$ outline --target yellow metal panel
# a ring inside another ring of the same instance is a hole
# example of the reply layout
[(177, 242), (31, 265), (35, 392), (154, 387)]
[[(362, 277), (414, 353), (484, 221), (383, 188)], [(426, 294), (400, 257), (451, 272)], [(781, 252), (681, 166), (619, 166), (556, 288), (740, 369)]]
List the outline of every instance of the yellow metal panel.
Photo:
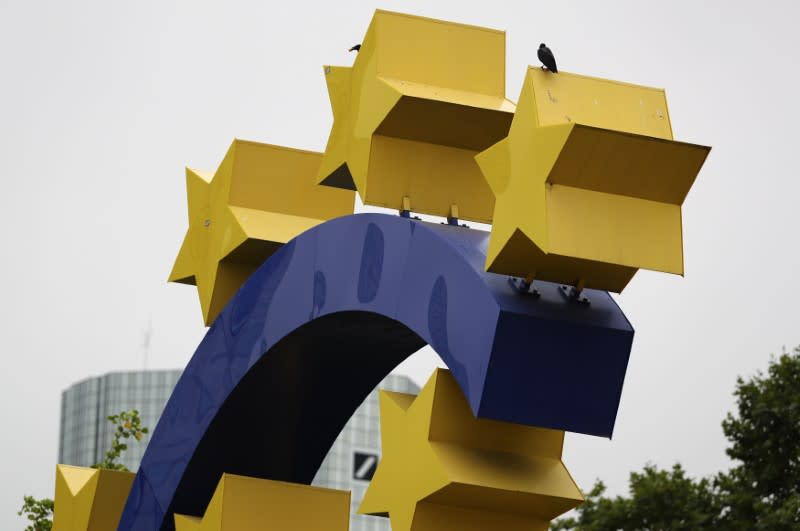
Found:
[(63, 492), (68, 496), (75, 496), (85, 488), (94, 489), (96, 486), (97, 474), (97, 469), (58, 464), (56, 469), (58, 485), (67, 489)]
[(404, 97), (427, 100), (431, 100), (435, 102), (450, 103), (493, 111), (499, 111), (513, 114), (515, 110), (515, 104), (502, 95), (495, 95), (490, 93), (474, 92), (457, 88), (448, 87), (419, 83), (403, 79), (395, 79), (381, 75), (380, 79)]
[(189, 228), (168, 280), (197, 285), (204, 322), (210, 324), (250, 274), (282, 244), (324, 220), (352, 213), (354, 202), (353, 192), (315, 185), (315, 180), (322, 157), (317, 153), (235, 139), (213, 177), (187, 168), (187, 183)]
[(187, 232), (182, 243), (181, 247), (175, 262), (168, 278), (169, 282), (174, 282), (195, 285), (196, 283), (194, 266), (191, 254), (191, 245), (194, 243)]
[(672, 140), (672, 133), (664, 90), (563, 72), (554, 75), (539, 68), (530, 67), (525, 81), (532, 86), (536, 107), (536, 126), (544, 126), (568, 123), (578, 123), (591, 126)]
[[(512, 133), (505, 140), (475, 157), (496, 198), (496, 204), (493, 214), (493, 226), (487, 254), (487, 270), (523, 276), (536, 271), (539, 279), (538, 269), (532, 269), (528, 257), (544, 256), (549, 251), (546, 218), (546, 206), (545, 181), (572, 129), (572, 125), (555, 126), (547, 128), (534, 127), (523, 119), (530, 116), (530, 107), (521, 103), (527, 99), (521, 97), (517, 115), (512, 126)], [(516, 237), (521, 246), (509, 247), (509, 243), (518, 228), (525, 238)], [(528, 249), (522, 240), (532, 242), (535, 248)]]
[(104, 470), (99, 470), (98, 486), (93, 499), (90, 521), (87, 531), (105, 531), (117, 528), (128, 496), (135, 477), (135, 473), (102, 469)]
[[(324, 154), (318, 172), (317, 179), (322, 184), (351, 190), (355, 190), (349, 170), (346, 165), (348, 146), (346, 134), (350, 129), (349, 118), (350, 114), (351, 98), (352, 69), (348, 67), (341, 67), (325, 66), (324, 71), (334, 118), (334, 122)], [(332, 175), (336, 177), (329, 183), (324, 180)], [(337, 176), (338, 172), (347, 174)]]
[(414, 516), (412, 530), (459, 531), (482, 531), (491, 530), (514, 531), (547, 531), (550, 526), (550, 520), (538, 520), (529, 516), (519, 516), (515, 514), (501, 513), (491, 513), (478, 508), (474, 509), (463, 506), (456, 507), (432, 502), (418, 503)]
[(97, 486), (98, 478), (98, 470), (85, 468), (59, 464), (56, 468), (56, 480), (54, 506), (53, 531), (83, 531), (88, 528), (91, 512), (92, 503)]
[[(513, 117), (513, 112), (495, 110), (417, 97), (404, 97), (399, 100), (376, 130), (375, 134), (415, 140), (440, 145), (476, 150), (484, 150), (506, 135)], [(426, 124), (421, 129), (420, 124)]]
[(460, 215), (465, 219), (489, 222), (494, 208), (493, 197), (474, 159), (475, 151), (428, 143), (376, 135), (372, 139), (372, 150), (370, 173), (381, 177), (370, 181), (367, 197), (369, 204), (391, 208), (400, 208), (403, 197), (409, 197), (412, 211), (448, 217), (451, 205), (456, 204)]
[(226, 509), (225, 502), (227, 492), (225, 479), (226, 475), (224, 473), (218, 483), (218, 485), (201, 519), (198, 531), (219, 531), (223, 529), (223, 511)]
[(384, 391), (380, 391), (380, 408), (382, 458), (357, 512), (363, 514), (390, 515), (392, 531), (406, 531), (411, 529), (416, 504), (423, 499), (448, 483), (448, 474), (427, 443), (428, 416), (425, 411), (432, 401), (434, 393), (433, 385), (426, 385), (416, 399), (411, 395)]
[(625, 196), (596, 192), (567, 186), (553, 185), (547, 187), (547, 224), (551, 242), (550, 252), (557, 255), (578, 257), (595, 261), (678, 274), (683, 274), (683, 262), (680, 206)]
[(235, 152), (230, 183), (229, 205), (322, 220), (340, 216), (352, 212), (354, 201), (353, 194), (345, 191), (316, 186), (315, 180), (322, 157), (320, 153), (241, 140), (236, 140), (232, 147)]
[(454, 378), (447, 373), (436, 374), (436, 397), (431, 406), (429, 428), (429, 439), (444, 444), (463, 445), (468, 441), (469, 451), (492, 451), (546, 458), (557, 460), (561, 458), (564, 436), (563, 431), (519, 425), (495, 420), (475, 418), (470, 408), (464, 407), (465, 400)]
[[(634, 128), (633, 101), (638, 97), (644, 110), (654, 101), (666, 104), (662, 91), (565, 74), (562, 85), (545, 78), (562, 78), (562, 73), (556, 75), (529, 69), (508, 137), (475, 157), (496, 199), (486, 266), (492, 272), (621, 292), (639, 268), (683, 274), (681, 206), (710, 148), (627, 132)], [(574, 105), (579, 112), (555, 125), (544, 125), (541, 117), (558, 105)], [(587, 110), (582, 106), (588, 94), (597, 94), (604, 105), (620, 109), (618, 116), (607, 110)], [(575, 117), (605, 124), (606, 128), (582, 125)], [(637, 122), (652, 135), (659, 134), (646, 119)], [(557, 94), (572, 96), (558, 99), (555, 87), (567, 88)], [(545, 112), (541, 101), (544, 93), (549, 102)]]
[(189, 168), (186, 168), (186, 177), (187, 193), (196, 197), (197, 199), (196, 203), (192, 205), (193, 210), (188, 211), (189, 222), (194, 218), (200, 217), (202, 214), (208, 211), (210, 204), (209, 191), (209, 185), (213, 178), (213, 174), (206, 172)]
[[(322, 219), (278, 213), (255, 209), (231, 206), (230, 211), (242, 230), (246, 238), (279, 243), (285, 243), (302, 233), (320, 223)], [(234, 250), (226, 255), (226, 259), (236, 255), (236, 261), (243, 260), (242, 255)], [(254, 265), (260, 265), (266, 257), (258, 257)]]
[(175, 527), (176, 531), (201, 531), (202, 518), (182, 515), (176, 513), (174, 516), (175, 523)]
[(456, 529), (545, 529), (550, 519), (578, 505), (584, 499), (560, 459), (564, 432), (475, 418), (451, 374), (444, 370), (437, 370), (418, 396), (382, 391), (380, 396), (383, 457), (359, 509), (360, 513), (389, 515), (394, 531)]
[(508, 137), (498, 142), (480, 153), (476, 154), (475, 159), (481, 170), (494, 196), (496, 197), (504, 194), (508, 186), (511, 171), (510, 160), (510, 155), (508, 147)]
[[(450, 484), (427, 498), (428, 502), (472, 508), (483, 508), (492, 512), (526, 516), (538, 519), (550, 520), (577, 506), (581, 500), (577, 498), (580, 494), (571, 478), (560, 461), (556, 459), (530, 458), (478, 451), (461, 447), (452, 447), (434, 443), (435, 450), (449, 470), (454, 470)], [(487, 497), (485, 485), (490, 485), (494, 495)]]
[[(505, 98), (505, 35), (497, 31), (378, 10), (373, 18), (351, 71), (330, 67), (325, 68), (334, 116), (334, 122), (317, 181), (326, 185), (346, 188), (355, 187), (365, 204), (398, 208), (404, 197), (410, 197), (413, 212), (447, 216), (454, 204), (462, 218), (486, 222), (491, 220), (492, 197), (474, 165), (474, 152), (488, 147), (506, 136), (516, 106)], [(425, 179), (403, 173), (411, 166), (424, 169)], [(409, 143), (386, 141), (389, 137), (413, 142)], [(457, 173), (467, 168), (463, 176)]]
[(56, 475), (55, 508), (53, 523), (53, 531), (106, 531), (110, 529), (116, 529), (135, 476), (133, 473), (62, 465), (57, 465)]
[(291, 529), (310, 531), (347, 531), (349, 526), (350, 506), (350, 492), (290, 483), (253, 478), (224, 473), (202, 518), (175, 514), (176, 531), (280, 531)]
[(678, 205), (682, 204), (709, 152), (708, 147), (577, 125), (570, 135), (548, 177), (548, 182), (597, 191), (634, 197)]
[(370, 28), (374, 26), (376, 38), (375, 46), (378, 57), (378, 75), (432, 85), (457, 88), (469, 91), (494, 95), (501, 98), (505, 98), (505, 33), (497, 30), (386, 11), (376, 10)]
[(210, 219), (209, 204), (209, 186), (212, 176), (186, 167), (186, 176), (187, 196), (193, 199), (189, 202), (188, 215), (189, 228), (185, 237), (178, 256), (169, 277), (169, 281), (190, 284), (196, 284), (195, 273), (195, 262), (204, 258), (208, 247), (207, 232), (204, 227), (205, 220)]

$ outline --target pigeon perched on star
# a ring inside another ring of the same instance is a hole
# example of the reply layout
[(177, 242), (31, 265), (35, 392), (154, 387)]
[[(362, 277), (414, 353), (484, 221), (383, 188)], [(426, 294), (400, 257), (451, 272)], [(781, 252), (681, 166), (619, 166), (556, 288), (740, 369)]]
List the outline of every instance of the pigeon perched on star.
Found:
[(547, 70), (553, 73), (558, 73), (556, 62), (553, 54), (551, 50), (543, 43), (541, 43), (538, 50), (537, 54), (539, 59)]

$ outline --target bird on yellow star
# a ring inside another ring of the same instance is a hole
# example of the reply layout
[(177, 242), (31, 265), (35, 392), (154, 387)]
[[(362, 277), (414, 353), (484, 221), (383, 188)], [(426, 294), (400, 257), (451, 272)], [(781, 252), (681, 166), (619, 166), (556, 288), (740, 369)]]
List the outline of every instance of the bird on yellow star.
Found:
[(663, 90), (564, 73), (555, 74), (529, 67), (508, 136), (475, 157), (496, 199), (486, 265), (487, 271), (572, 285), (621, 292), (639, 268), (683, 274), (681, 206), (711, 148), (673, 141)]
[(575, 507), (583, 501), (583, 496), (561, 461), (564, 432), (475, 418), (450, 371), (437, 369), (418, 396), (382, 391), (380, 395), (382, 459), (359, 508), (361, 514), (388, 515), (394, 531), (422, 531), (503, 529), (510, 531), (546, 530), (551, 519)]
[(189, 227), (168, 281), (197, 285), (204, 322), (209, 325), (252, 272), (283, 244), (305, 231), (328, 219), (353, 213), (354, 193), (316, 185), (315, 180), (322, 154), (235, 139), (214, 175), (186, 168)]
[(459, 212), (462, 218), (490, 222), (494, 199), (474, 160), (474, 155), (507, 135), (515, 105), (505, 97), (505, 33), (495, 30), (377, 10), (352, 67), (324, 67), (334, 120), (318, 177), (322, 185), (357, 190), (364, 204), (450, 217)]

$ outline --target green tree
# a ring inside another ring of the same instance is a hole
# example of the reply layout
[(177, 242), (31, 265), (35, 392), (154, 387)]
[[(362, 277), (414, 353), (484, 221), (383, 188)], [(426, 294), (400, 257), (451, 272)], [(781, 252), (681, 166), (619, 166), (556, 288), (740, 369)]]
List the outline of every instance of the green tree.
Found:
[(726, 452), (735, 461), (732, 468), (713, 477), (697, 480), (687, 478), (681, 466), (676, 464), (671, 471), (658, 469), (648, 464), (641, 473), (631, 473), (628, 497), (604, 497), (605, 487), (599, 480), (588, 494), (585, 503), (576, 510), (576, 516), (555, 521), (550, 529), (576, 531), (713, 529), (717, 531), (772, 530), (800, 530), (800, 346), (770, 361), (766, 374), (760, 372), (748, 380), (738, 378), (734, 395), (737, 401), (736, 412), (728, 414), (721, 426), (730, 445)]
[[(132, 437), (138, 441), (149, 432), (147, 427), (142, 426), (138, 410), (133, 409), (106, 417), (115, 427), (112, 437), (111, 447), (106, 453), (102, 461), (94, 464), (91, 468), (105, 469), (121, 471), (130, 471), (118, 461), (123, 452), (129, 448), (123, 440), (127, 440)], [(40, 500), (30, 496), (24, 496), (24, 503), (18, 515), (25, 515), (32, 523), (26, 527), (24, 531), (50, 531), (52, 526), (52, 516), (54, 509), (54, 501), (46, 498)]]
[(138, 410), (133, 409), (128, 411), (124, 411), (116, 415), (112, 415), (107, 418), (115, 428), (112, 437), (111, 447), (106, 453), (102, 461), (93, 465), (92, 468), (106, 469), (122, 471), (129, 471), (125, 466), (118, 462), (121, 455), (128, 447), (125, 441), (132, 437), (138, 441), (142, 439), (143, 435), (149, 432), (148, 428), (141, 425), (141, 421)]
[(729, 413), (722, 424), (723, 430), (731, 445), (725, 452), (738, 464), (729, 471), (717, 475), (716, 482), (723, 514), (721, 521), (723, 528), (733, 530), (746, 529), (793, 530), (800, 529), (800, 346), (791, 353), (783, 352), (781, 356), (771, 361), (766, 374), (760, 372), (748, 381), (738, 378), (735, 394), (737, 401), (736, 415)]
[(52, 527), (52, 517), (54, 506), (53, 500), (49, 499), (38, 500), (32, 496), (24, 496), (24, 503), (21, 509), (17, 514), (21, 516), (24, 514), (31, 523), (27, 526), (24, 531), (50, 531)]
[(705, 480), (695, 481), (687, 477), (680, 464), (675, 464), (671, 470), (660, 470), (651, 465), (646, 465), (641, 473), (631, 472), (629, 483), (630, 497), (604, 498), (605, 485), (599, 480), (586, 496), (586, 501), (579, 507), (577, 517), (561, 519), (553, 523), (551, 530), (601, 531), (622, 529), (627, 530), (664, 530), (685, 531), (711, 528), (718, 513), (712, 482)]

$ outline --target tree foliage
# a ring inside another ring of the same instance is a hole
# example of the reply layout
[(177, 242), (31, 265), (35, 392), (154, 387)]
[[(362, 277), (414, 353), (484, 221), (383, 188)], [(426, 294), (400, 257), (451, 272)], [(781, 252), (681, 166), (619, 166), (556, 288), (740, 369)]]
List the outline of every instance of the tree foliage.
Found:
[(646, 465), (641, 473), (633, 472), (630, 476), (630, 497), (603, 497), (605, 486), (601, 481), (596, 482), (593, 488), (586, 496), (586, 502), (577, 510), (579, 516), (557, 520), (550, 529), (560, 530), (602, 531), (622, 529), (687, 531), (712, 527), (717, 512), (712, 483), (708, 480), (695, 481), (687, 477), (681, 465), (675, 464), (671, 470), (660, 470), (651, 465)]
[(738, 379), (735, 394), (737, 401), (736, 415), (729, 413), (722, 424), (723, 430), (731, 445), (725, 452), (738, 464), (728, 472), (719, 474), (716, 479), (722, 514), (721, 523), (725, 529), (746, 529), (793, 530), (800, 529), (800, 346), (791, 353), (785, 353), (770, 362), (766, 375), (760, 372), (748, 380)]
[(123, 440), (127, 440), (132, 437), (138, 441), (142, 439), (143, 435), (148, 433), (148, 428), (141, 425), (141, 421), (138, 410), (134, 409), (106, 417), (115, 427), (112, 437), (111, 447), (106, 453), (102, 461), (93, 465), (92, 468), (105, 469), (123, 471), (129, 471), (125, 466), (118, 462), (118, 460), (123, 452), (127, 450), (128, 446)]
[(31, 496), (24, 496), (24, 504), (17, 514), (21, 516), (25, 515), (30, 524), (26, 527), (24, 531), (50, 531), (52, 527), (52, 517), (54, 506), (53, 500), (49, 499), (43, 499), (39, 500)]
[(760, 372), (748, 380), (738, 378), (735, 393), (737, 407), (735, 413), (729, 413), (722, 423), (723, 431), (730, 444), (726, 452), (734, 461), (734, 467), (713, 477), (696, 480), (687, 477), (679, 463), (670, 470), (660, 470), (648, 464), (642, 472), (630, 474), (628, 497), (604, 497), (605, 485), (599, 480), (586, 497), (586, 502), (576, 510), (576, 516), (555, 521), (550, 529), (580, 531), (632, 530), (650, 531), (663, 530), (713, 529), (717, 531), (772, 530), (800, 530), (800, 347), (771, 360), (766, 375)]
[[(129, 447), (123, 441), (132, 437), (138, 441), (142, 439), (143, 435), (149, 432), (147, 427), (142, 426), (138, 410), (134, 409), (106, 417), (115, 427), (112, 437), (111, 447), (106, 453), (102, 461), (93, 465), (92, 468), (107, 469), (121, 471), (130, 471), (118, 461), (122, 454)], [(26, 527), (24, 531), (50, 531), (52, 527), (52, 517), (54, 510), (54, 501), (46, 498), (40, 500), (30, 496), (24, 496), (24, 503), (18, 515), (25, 515), (31, 524)]]

